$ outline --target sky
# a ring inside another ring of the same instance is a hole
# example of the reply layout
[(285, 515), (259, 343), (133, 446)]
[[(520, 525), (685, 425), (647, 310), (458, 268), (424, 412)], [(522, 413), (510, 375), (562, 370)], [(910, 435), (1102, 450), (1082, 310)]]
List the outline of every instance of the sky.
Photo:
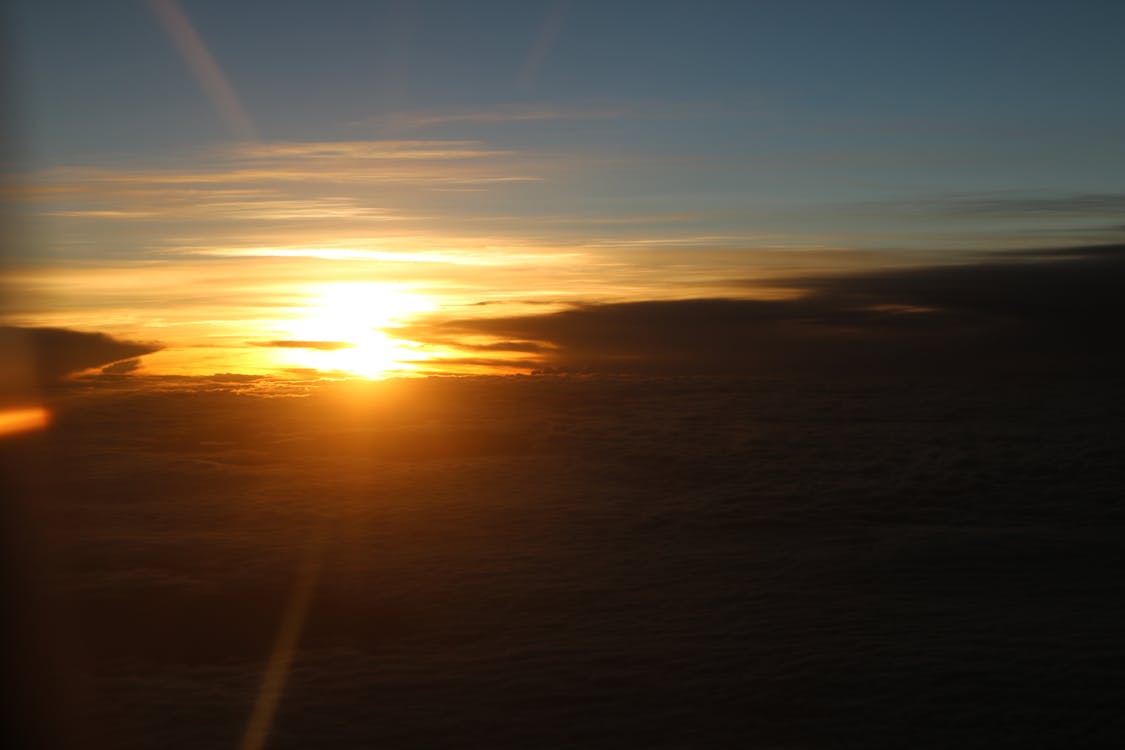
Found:
[(66, 747), (309, 747), (850, 747), (1095, 746), (1125, 731), (1114, 696), (1121, 685), (1123, 471), (1125, 268), (1125, 4), (1117, 0), (370, 1), (10, 0), (2, 4), (0, 99), (0, 480), (6, 607), (15, 717)]
[[(8, 94), (15, 106), (5, 192), (9, 222), (5, 325), (99, 333), (146, 355), (116, 362), (117, 373), (263, 375), (526, 372), (539, 368), (750, 369), (763, 357), (725, 358), (733, 325), (739, 346), (787, 352), (797, 340), (818, 351), (854, 336), (900, 342), (887, 328), (917, 330), (961, 316), (939, 339), (971, 329), (982, 342), (1015, 319), (1023, 340), (1041, 319), (1023, 297), (998, 314), (987, 293), (970, 304), (951, 291), (1004, 265), (1024, 279), (1049, 262), (1067, 264), (1062, 299), (1082, 299), (1121, 258), (1098, 250), (1125, 241), (1125, 99), (1118, 93), (1125, 62), (1119, 38), (1125, 7), (1116, 2), (437, 2), (78, 2), (14, 0), (7, 4)], [(577, 320), (620, 332), (593, 347)], [(856, 333), (856, 312), (895, 318)], [(717, 327), (714, 304), (734, 304)], [(670, 333), (631, 351), (655, 329)]]

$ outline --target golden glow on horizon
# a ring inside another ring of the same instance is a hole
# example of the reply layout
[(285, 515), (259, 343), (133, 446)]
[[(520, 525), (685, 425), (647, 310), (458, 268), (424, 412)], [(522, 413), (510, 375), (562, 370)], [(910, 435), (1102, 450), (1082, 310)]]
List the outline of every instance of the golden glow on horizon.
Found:
[(420, 351), (415, 343), (393, 338), (388, 332), (412, 315), (434, 309), (434, 304), (422, 296), (399, 291), (387, 285), (367, 282), (340, 282), (319, 284), (311, 288), (312, 301), (299, 318), (288, 324), (286, 335), (294, 342), (348, 344), (346, 348), (285, 347), (278, 350), (281, 363), (287, 366), (348, 373), (368, 378), (380, 378), (391, 372), (417, 369), (413, 363), (432, 355)]

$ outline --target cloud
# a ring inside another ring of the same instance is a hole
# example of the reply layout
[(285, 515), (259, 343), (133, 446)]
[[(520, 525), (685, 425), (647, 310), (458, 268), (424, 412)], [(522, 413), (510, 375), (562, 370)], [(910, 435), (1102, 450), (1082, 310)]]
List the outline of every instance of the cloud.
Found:
[(629, 114), (628, 110), (618, 107), (562, 108), (520, 106), (485, 110), (469, 110), (438, 112), (404, 112), (374, 117), (357, 124), (372, 125), (387, 129), (422, 128), (449, 125), (501, 124), (509, 123), (615, 119)]
[(295, 340), (269, 340), (271, 341), (249, 342), (254, 346), (264, 347), (310, 349), (324, 351), (333, 351), (355, 347), (355, 343), (344, 341)]
[(245, 143), (234, 146), (234, 153), (240, 157), (252, 159), (311, 159), (318, 160), (335, 157), (369, 160), (422, 160), (473, 159), (509, 155), (509, 151), (487, 149), (480, 141), (459, 140), (361, 140), (354, 141), (296, 142), (269, 142)]
[(139, 369), (141, 362), (139, 359), (127, 359), (106, 366), (101, 369), (102, 374), (118, 375), (131, 373)]
[(509, 170), (487, 166), (467, 166), (461, 163), (471, 157), (461, 156), (448, 159), (401, 157), (400, 162), (381, 164), (377, 170), (360, 158), (332, 157), (313, 159), (280, 160), (270, 163), (231, 165), (227, 168), (191, 170), (129, 169), (70, 169), (54, 171), (45, 178), (62, 181), (65, 191), (72, 193), (87, 193), (108, 187), (114, 190), (122, 185), (132, 189), (142, 186), (166, 189), (177, 186), (206, 186), (233, 184), (270, 184), (299, 182), (317, 184), (361, 184), (462, 185), (538, 181), (540, 177), (513, 169)]
[(947, 201), (948, 207), (956, 214), (1009, 218), (1076, 217), (1101, 217), (1106, 216), (1119, 217), (1125, 215), (1125, 193), (1066, 193), (1046, 196), (1028, 195), (968, 196)]
[[(197, 190), (187, 189), (180, 196), (156, 195), (143, 197), (152, 205), (149, 210), (86, 209), (70, 210), (53, 210), (42, 212), (45, 216), (116, 221), (137, 219), (166, 221), (170, 219), (201, 218), (207, 220), (273, 221), (312, 220), (321, 221), (327, 219), (390, 221), (398, 218), (388, 209), (366, 206), (356, 199), (343, 197), (288, 199), (257, 199), (232, 200), (219, 196), (200, 200)], [(105, 200), (111, 196), (103, 193), (98, 200)]]
[(528, 52), (527, 57), (516, 79), (516, 85), (519, 90), (526, 92), (532, 90), (538, 81), (546, 60), (553, 49), (561, 32), (571, 7), (569, 0), (557, 0), (549, 8)]
[(1107, 322), (1106, 315), (1122, 307), (1118, 281), (1125, 270), (1125, 245), (1108, 245), (1067, 250), (1043, 250), (992, 256), (990, 260), (973, 264), (879, 271), (849, 276), (844, 275), (805, 279), (798, 282), (806, 289), (822, 298), (841, 304), (894, 304), (924, 306), (978, 316), (993, 316), (1022, 321), (1044, 329), (1061, 327), (1070, 328), (1069, 335), (1080, 335)]
[[(187, 170), (180, 164), (164, 166), (64, 166), (37, 173), (3, 189), (7, 198), (30, 202), (68, 202), (49, 209), (50, 215), (109, 219), (148, 218), (157, 213), (207, 215), (216, 218), (319, 218), (386, 217), (385, 207), (364, 205), (357, 198), (340, 196), (338, 185), (407, 185), (433, 187), (486, 185), (542, 180), (535, 165), (516, 152), (494, 149), (476, 140), (373, 140), (241, 143), (196, 154), (195, 167)], [(330, 195), (309, 196), (310, 186), (334, 186)]]
[(966, 218), (997, 219), (1060, 219), (1119, 218), (1125, 215), (1125, 192), (1044, 192), (1010, 191), (985, 193), (957, 193), (938, 197), (904, 201), (878, 202), (865, 204), (882, 212), (889, 209), (938, 214)]
[(429, 371), (443, 374), (454, 373), (465, 373), (489, 375), (512, 370), (539, 370), (540, 362), (534, 359), (508, 359), (496, 357), (437, 357), (424, 361)]
[(218, 113), (235, 136), (242, 139), (256, 138), (256, 132), (239, 98), (216, 60), (192, 23), (174, 0), (149, 0), (150, 6), (175, 47)]
[(462, 348), (467, 348), (478, 351), (501, 351), (531, 353), (539, 353), (547, 350), (542, 344), (531, 341), (501, 341), (487, 344), (466, 345), (462, 344)]
[(671, 373), (762, 373), (781, 370), (833, 368), (845, 371), (959, 370), (1075, 366), (1122, 361), (1115, 345), (1115, 321), (1125, 316), (1118, 280), (1125, 274), (1125, 245), (991, 257), (980, 263), (783, 279), (778, 283), (797, 292), (785, 299), (716, 298), (585, 304), (551, 314), (436, 320), (420, 323), (408, 331), (411, 338), (422, 341), (490, 336), (496, 339), (538, 342), (545, 347), (540, 353), (543, 366), (568, 370)]
[(163, 348), (159, 343), (118, 340), (103, 333), (83, 332), (62, 328), (2, 326), (0, 330), (0, 359), (3, 384), (9, 386), (32, 379), (43, 385), (60, 380), (69, 375), (93, 368), (101, 367), (155, 352)]

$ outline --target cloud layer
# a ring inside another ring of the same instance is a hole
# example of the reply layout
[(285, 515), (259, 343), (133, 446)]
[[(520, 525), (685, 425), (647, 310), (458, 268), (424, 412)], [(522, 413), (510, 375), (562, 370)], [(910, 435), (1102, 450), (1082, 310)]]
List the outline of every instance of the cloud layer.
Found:
[[(1114, 340), (1115, 323), (1125, 312), (1117, 284), (1125, 270), (1125, 246), (1114, 246), (991, 256), (978, 263), (782, 279), (775, 283), (795, 290), (795, 296), (783, 299), (743, 299), (719, 298), (587, 304), (551, 314), (434, 321), (411, 330), (411, 336), (451, 339), (483, 335), (497, 338), (496, 350), (504, 349), (504, 339), (544, 345), (543, 365), (568, 370), (681, 373), (768, 373), (780, 370), (833, 368), (843, 371), (962, 370), (1089, 365), (1121, 362)], [(747, 289), (760, 289), (760, 282), (746, 282)], [(524, 344), (518, 351), (533, 351)]]
[(1115, 378), (1054, 379), (872, 381), (849, 385), (828, 372), (816, 378), (440, 378), (330, 385), (298, 399), (238, 395), (235, 379), (186, 379), (173, 391), (142, 375), (126, 392), (103, 380), (67, 390), (45, 440), (8, 454), (2, 475), (34, 489), (13, 501), (41, 526), (5, 529), (47, 558), (42, 584), (64, 614), (38, 633), (59, 658), (57, 679), (75, 690), (81, 715), (51, 704), (51, 724), (82, 733), (68, 748), (237, 747), (293, 582), (308, 559), (318, 559), (320, 574), (269, 747), (599, 748), (774, 747), (1092, 747), (1125, 731), (1125, 718), (1110, 697), (1120, 684), (1122, 597), (1122, 403)]
[[(119, 340), (102, 333), (83, 332), (62, 328), (41, 328), (2, 326), (0, 330), (0, 357), (4, 384), (9, 387), (32, 378), (40, 384), (48, 384), (80, 371), (129, 360), (158, 351), (163, 347), (159, 344)], [(135, 365), (125, 365), (114, 370), (118, 373), (135, 369)]]

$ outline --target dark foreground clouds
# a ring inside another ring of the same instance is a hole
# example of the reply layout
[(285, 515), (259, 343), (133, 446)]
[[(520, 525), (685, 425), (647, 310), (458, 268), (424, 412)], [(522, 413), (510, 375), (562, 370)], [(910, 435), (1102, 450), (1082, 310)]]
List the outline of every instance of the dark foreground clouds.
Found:
[(576, 377), (439, 378), (327, 386), (300, 399), (247, 396), (234, 378), (181, 380), (175, 390), (144, 387), (144, 376), (73, 388), (45, 433), (0, 446), (0, 479), (18, 486), (5, 507), (25, 509), (27, 523), (13, 536), (39, 558), (39, 590), (58, 606), (30, 629), (46, 641), (28, 676), (51, 675), (42, 724), (65, 733), (58, 748), (237, 748), (295, 580), (311, 559), (320, 570), (267, 748), (320, 748), (874, 748), (1121, 747), (1125, 726), (1117, 695), (1125, 679), (1122, 466), (1124, 407), (1114, 378), (1011, 378), (1000, 388), (965, 380)]
[(439, 321), (414, 333), (451, 341), (460, 336), (483, 335), (540, 343), (543, 365), (568, 370), (673, 373), (759, 373), (828, 369), (863, 372), (1016, 370), (1025, 368), (1048, 369), (1121, 365), (1116, 321), (1125, 318), (1125, 298), (1118, 292), (1125, 275), (1125, 245), (1015, 253), (966, 264), (783, 279), (779, 285), (800, 291), (789, 299), (696, 299), (583, 305), (553, 314)]
[[(136, 358), (160, 350), (160, 344), (119, 340), (103, 333), (83, 332), (62, 328), (1, 326), (0, 331), (0, 375), (6, 388), (13, 388), (32, 380), (42, 385), (55, 382), (71, 374)], [(130, 371), (136, 367), (131, 365), (121, 365), (114, 372)]]

